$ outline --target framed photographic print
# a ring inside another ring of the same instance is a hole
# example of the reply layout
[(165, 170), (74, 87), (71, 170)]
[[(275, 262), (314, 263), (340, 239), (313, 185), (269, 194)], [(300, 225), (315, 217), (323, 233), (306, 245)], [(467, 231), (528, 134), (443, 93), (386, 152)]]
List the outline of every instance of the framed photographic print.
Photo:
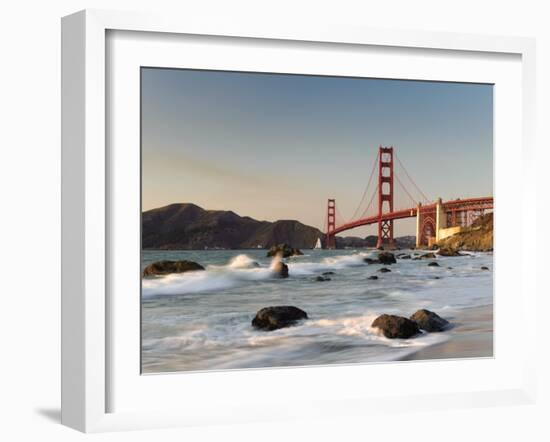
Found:
[[(528, 171), (534, 91), (533, 43), (530, 39), (341, 28), (275, 28), (235, 24), (225, 26), (124, 13), (85, 11), (63, 18), (63, 388), (62, 421), (84, 432), (320, 416), (363, 415), (375, 411), (435, 407), (454, 407), (530, 402), (534, 380), (531, 347), (513, 330), (535, 305), (537, 292), (518, 264), (533, 246), (526, 240), (514, 255), (500, 246), (515, 219), (527, 216), (516, 209), (534, 197), (507, 178)], [(258, 394), (268, 387), (270, 399), (258, 407)], [(528, 224), (522, 221), (518, 236), (528, 239)], [(523, 332), (535, 333), (532, 320)]]

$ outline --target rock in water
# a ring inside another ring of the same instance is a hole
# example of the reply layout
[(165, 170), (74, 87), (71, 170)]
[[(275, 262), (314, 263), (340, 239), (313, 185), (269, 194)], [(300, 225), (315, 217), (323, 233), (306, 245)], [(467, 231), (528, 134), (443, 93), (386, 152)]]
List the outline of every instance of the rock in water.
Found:
[(400, 316), (383, 314), (374, 320), (371, 326), (380, 329), (386, 338), (394, 339), (395, 338), (406, 339), (420, 333), (418, 326), (414, 321)]
[(437, 262), (433, 261), (434, 262), (430, 262), (428, 265), (428, 266), (435, 267), (439, 267), (439, 264)]
[(369, 276), (367, 279), (370, 280), (378, 280), (378, 276), (374, 275)]
[(267, 254), (267, 257), (271, 257), (279, 255), (284, 258), (293, 256), (304, 255), (299, 249), (293, 248), (287, 244), (279, 244), (271, 247)]
[(294, 325), (299, 320), (307, 319), (308, 317), (306, 312), (294, 306), (272, 306), (260, 309), (252, 321), (252, 326), (259, 329), (270, 331)]
[(396, 257), (399, 259), (411, 259), (411, 255), (409, 254), (401, 254)]
[(321, 276), (317, 276), (315, 279), (315, 281), (322, 282), (327, 281), (331, 281), (331, 278)]
[(391, 270), (387, 268), (380, 268), (378, 271), (382, 273), (392, 272), (391, 271)]
[(276, 263), (272, 266), (273, 273), (274, 272), (278, 277), (283, 278), (288, 278), (289, 274), (288, 266), (284, 263), (280, 261)]
[(417, 258), (418, 259), (435, 259), (436, 257), (436, 255), (434, 253), (430, 252), (425, 254), (424, 254)]
[(482, 266), (481, 269), (482, 270), (488, 270), (490, 269), (486, 266)]
[(437, 332), (442, 331), (448, 326), (449, 322), (435, 313), (431, 311), (425, 309), (421, 309), (414, 313), (410, 318), (413, 321), (423, 330), (430, 332)]
[(394, 264), (397, 262), (394, 254), (389, 252), (382, 252), (378, 254), (378, 260), (381, 264), (388, 265)]
[(162, 261), (154, 262), (145, 268), (143, 272), (143, 276), (167, 275), (173, 273), (182, 273), (192, 271), (205, 270), (204, 267), (197, 263), (192, 261), (183, 260), (177, 261), (164, 260)]
[(453, 248), (449, 247), (441, 247), (437, 253), (438, 255), (443, 256), (451, 257), (458, 256), (462, 256), (464, 255), (457, 250)]

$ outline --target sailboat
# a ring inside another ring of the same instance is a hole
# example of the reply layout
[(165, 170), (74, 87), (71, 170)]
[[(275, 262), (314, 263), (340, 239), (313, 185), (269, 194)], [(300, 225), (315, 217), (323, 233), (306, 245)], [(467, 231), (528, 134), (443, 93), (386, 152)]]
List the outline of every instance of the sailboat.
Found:
[(314, 249), (321, 249), (322, 247), (322, 246), (320, 238), (318, 238), (316, 243), (314, 247)]

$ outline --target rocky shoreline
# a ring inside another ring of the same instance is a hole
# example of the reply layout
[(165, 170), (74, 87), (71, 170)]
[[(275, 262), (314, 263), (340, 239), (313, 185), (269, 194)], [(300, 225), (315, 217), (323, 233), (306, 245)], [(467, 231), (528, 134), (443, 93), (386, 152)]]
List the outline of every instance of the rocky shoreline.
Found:
[(476, 307), (468, 307), (449, 314), (448, 319), (452, 323), (452, 327), (447, 331), (449, 339), (444, 342), (435, 344), (429, 347), (419, 348), (399, 360), (455, 359), (460, 358), (469, 358), (490, 357), (494, 357), (493, 322), (493, 304)]
[[(424, 309), (419, 309), (409, 317), (386, 313), (379, 315), (370, 326), (388, 339), (411, 339), (424, 333), (443, 332), (453, 327), (448, 319), (441, 317), (437, 313)], [(268, 331), (294, 326), (309, 318), (307, 312), (293, 305), (266, 306), (257, 312), (251, 322), (251, 326), (259, 330)], [(432, 252), (414, 252), (405, 254), (401, 253), (395, 254), (388, 251), (379, 251), (375, 257), (367, 257), (363, 260), (366, 266), (377, 264), (385, 266), (378, 269), (381, 274), (391, 272), (390, 266), (397, 265), (400, 260), (426, 260), (429, 267), (441, 267), (437, 261), (438, 256), (451, 257), (465, 255), (453, 249), (446, 247)], [(143, 278), (163, 276), (168, 274), (203, 271), (206, 269), (200, 264), (192, 261), (166, 261), (153, 262), (143, 270)], [(267, 256), (272, 258), (271, 270), (274, 278), (286, 278), (290, 277), (288, 265), (282, 259), (302, 255), (301, 251), (286, 244), (281, 244), (270, 248)], [(318, 282), (327, 282), (331, 281), (330, 275), (335, 275), (331, 270), (316, 277), (311, 281)], [(376, 281), (380, 276), (370, 275), (366, 280)], [(485, 265), (479, 271), (490, 270)], [(254, 261), (251, 265), (260, 266)]]

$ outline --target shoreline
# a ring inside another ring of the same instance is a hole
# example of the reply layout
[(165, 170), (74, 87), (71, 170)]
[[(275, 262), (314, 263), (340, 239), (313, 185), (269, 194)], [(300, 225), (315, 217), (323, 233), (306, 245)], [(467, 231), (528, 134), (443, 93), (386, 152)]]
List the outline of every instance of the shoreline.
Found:
[(493, 332), (493, 304), (475, 307), (468, 307), (457, 311), (452, 315), (446, 316), (453, 326), (446, 332), (442, 332), (450, 334), (447, 341), (423, 348), (421, 348), (399, 359), (403, 361), (418, 360), (450, 359), (465, 358), (494, 357)]

